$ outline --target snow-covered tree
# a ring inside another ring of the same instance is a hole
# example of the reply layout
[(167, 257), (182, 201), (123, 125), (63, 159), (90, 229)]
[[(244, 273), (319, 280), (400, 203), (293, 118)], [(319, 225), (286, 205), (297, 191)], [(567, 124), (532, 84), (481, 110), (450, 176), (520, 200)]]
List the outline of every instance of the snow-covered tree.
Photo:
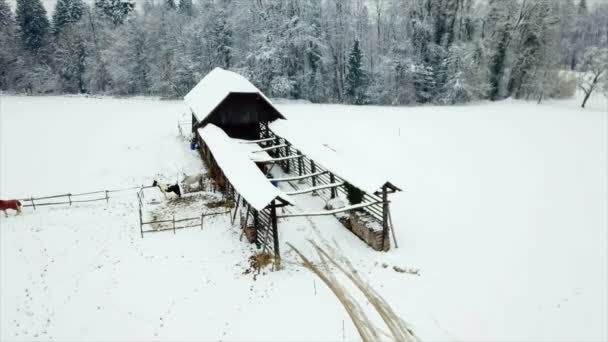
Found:
[(209, 26), (208, 33), (209, 40), (208, 43), (208, 47), (211, 53), (212, 63), (216, 66), (226, 68), (230, 68), (232, 65), (233, 47), (232, 49), (233, 42), (232, 31), (227, 20), (227, 14), (224, 8), (220, 8), (211, 15), (212, 18)]
[(515, 44), (513, 55), (514, 60), (508, 85), (508, 93), (516, 98), (527, 98), (531, 96), (541, 98), (548, 93), (546, 86), (550, 84), (546, 79), (555, 77), (555, 73), (549, 73), (549, 69), (555, 69), (558, 61), (555, 51), (558, 45), (558, 10), (557, 3), (544, 0), (528, 0), (522, 4), (517, 25), (518, 39)]
[(194, 15), (194, 11), (193, 4), (192, 0), (180, 0), (179, 5), (179, 12), (185, 15), (190, 16)]
[(135, 2), (132, 0), (95, 0), (95, 8), (99, 11), (100, 15), (108, 19), (115, 25), (119, 25), (123, 23), (135, 8)]
[(58, 35), (64, 26), (78, 22), (84, 13), (84, 4), (83, 0), (57, 0), (52, 18), (53, 28), (53, 32)]
[(484, 62), (481, 49), (473, 45), (461, 43), (458, 43), (451, 46), (448, 52), (448, 56), (445, 62), (445, 66), (447, 74), (447, 79), (443, 96), (443, 102), (449, 104), (465, 103), (470, 101), (484, 98), (488, 89), (487, 80), (487, 76), (483, 69)]
[(56, 40), (57, 50), (55, 57), (55, 68), (60, 78), (62, 92), (71, 93), (85, 93), (87, 89), (85, 78), (87, 52), (86, 45), (86, 38), (83, 34), (84, 31), (75, 25), (69, 25), (62, 28), (59, 32)]
[(6, 0), (0, 0), (0, 90), (7, 90), (14, 87), (14, 79), (18, 71), (19, 53), (16, 32), (16, 24), (9, 6)]
[(578, 84), (579, 88), (583, 91), (585, 95), (581, 107), (584, 108), (588, 100), (596, 88), (600, 87), (605, 79), (608, 72), (608, 48), (591, 47), (586, 50), (582, 58), (580, 65), (580, 70)]
[(39, 54), (44, 49), (48, 47), (49, 41), (49, 23), (46, 11), (40, 0), (17, 0), (16, 16), (16, 20), (21, 38), (22, 46), (27, 50), (35, 54)]

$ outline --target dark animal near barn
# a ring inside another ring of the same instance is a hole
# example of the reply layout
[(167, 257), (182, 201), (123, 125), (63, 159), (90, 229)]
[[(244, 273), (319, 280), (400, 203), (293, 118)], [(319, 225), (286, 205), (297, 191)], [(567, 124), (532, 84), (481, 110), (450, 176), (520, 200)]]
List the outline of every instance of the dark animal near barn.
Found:
[(164, 184), (157, 182), (159, 181), (154, 180), (152, 186), (154, 187), (158, 187), (160, 190), (165, 196), (166, 198), (166, 193), (173, 193), (177, 195), (179, 197), (181, 197), (181, 191), (179, 185), (180, 184)]
[(21, 202), (18, 200), (0, 200), (0, 210), (4, 211), (5, 216), (8, 217), (7, 210), (7, 209), (11, 209), (17, 211), (17, 215), (23, 214), (22, 213), (21, 206), (22, 206)]

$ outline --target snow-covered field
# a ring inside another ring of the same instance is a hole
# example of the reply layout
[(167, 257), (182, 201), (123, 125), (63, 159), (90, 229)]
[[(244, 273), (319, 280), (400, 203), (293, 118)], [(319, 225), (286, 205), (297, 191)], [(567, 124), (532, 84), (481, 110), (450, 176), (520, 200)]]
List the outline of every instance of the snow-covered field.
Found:
[[(597, 95), (583, 111), (578, 100), (553, 101), (542, 104), (512, 101), (451, 107), (357, 107), (337, 105), (282, 104), (277, 107), (311, 133), (312, 138), (388, 174), (405, 191), (395, 196), (392, 206), (399, 248), (386, 253), (373, 252), (330, 217), (288, 219), (279, 224), (285, 270), (254, 277), (243, 273), (255, 248), (239, 240), (240, 231), (222, 216), (205, 223), (205, 228), (150, 234), (140, 239), (135, 192), (122, 192), (105, 202), (24, 210), (23, 217), (0, 218), (0, 340), (354, 340), (359, 335), (333, 294), (311, 273), (293, 262), (297, 260), (284, 243), (291, 242), (312, 257), (306, 238), (333, 245), (334, 240), (367, 280), (395, 309), (423, 340), (607, 340), (608, 115), (606, 102)], [(18, 97), (0, 96), (0, 199), (119, 188), (150, 183), (157, 172), (174, 179), (177, 173), (195, 171), (203, 167), (199, 158), (177, 134), (176, 122), (186, 111), (182, 103), (144, 99), (98, 99), (74, 97)], [(318, 209), (318, 198), (303, 196), (297, 202), (303, 208)], [(393, 272), (392, 266), (420, 268), (420, 276)]]

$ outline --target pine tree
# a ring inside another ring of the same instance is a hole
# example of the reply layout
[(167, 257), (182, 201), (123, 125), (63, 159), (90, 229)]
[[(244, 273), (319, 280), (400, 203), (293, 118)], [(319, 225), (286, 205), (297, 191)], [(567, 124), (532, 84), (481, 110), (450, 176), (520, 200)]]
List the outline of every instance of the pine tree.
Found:
[(48, 44), (49, 22), (47, 18), (47, 13), (40, 0), (17, 0), (16, 19), (19, 29), (22, 45), (25, 49), (37, 55), (38, 55), (46, 48)]
[(99, 11), (101, 15), (107, 18), (115, 25), (119, 25), (123, 24), (126, 19), (135, 8), (135, 4), (133, 0), (95, 0), (95, 8)]
[(17, 71), (18, 61), (18, 51), (16, 35), (16, 24), (9, 6), (6, 0), (0, 0), (0, 90), (7, 90), (14, 87), (13, 80)]
[(227, 14), (224, 8), (219, 8), (213, 15), (213, 17), (209, 31), (209, 49), (213, 58), (212, 62), (214, 66), (219, 66), (226, 69), (231, 67), (232, 63), (232, 57), (233, 33), (227, 21)]
[(193, 4), (192, 0), (180, 0), (179, 5), (179, 9), (180, 13), (184, 14), (188, 16), (193, 16), (194, 13)]
[(177, 4), (176, 6), (175, 0), (164, 0), (165, 9), (166, 8), (170, 10), (176, 10), (177, 8)]
[(447, 79), (445, 89), (443, 96), (443, 102), (449, 104), (465, 103), (471, 101), (480, 99), (484, 97), (487, 91), (487, 85), (485, 81), (484, 65), (480, 48), (462, 43), (458, 43), (451, 46), (448, 53), (448, 56), (444, 62), (447, 73)]
[(78, 26), (73, 24), (65, 27), (58, 33), (56, 41), (57, 48), (55, 55), (55, 68), (60, 78), (62, 92), (71, 93), (86, 93), (87, 90), (85, 78), (87, 53), (86, 42), (82, 29)]
[(580, 15), (584, 15), (588, 14), (588, 5), (586, 0), (579, 0), (578, 7), (578, 12)]
[(487, 21), (492, 23), (487, 32), (488, 38), (486, 42), (489, 52), (489, 96), (492, 101), (498, 100), (502, 98), (504, 93), (502, 84), (505, 71), (507, 64), (508, 50), (512, 39), (513, 17), (514, 0), (490, 0)]
[(55, 10), (52, 17), (53, 27), (53, 33), (58, 35), (64, 26), (78, 22), (82, 16), (84, 12), (84, 6), (83, 0), (58, 0), (55, 6)]
[(366, 95), (367, 77), (363, 68), (363, 54), (360, 48), (360, 43), (358, 39), (355, 39), (348, 58), (347, 71), (345, 81), (345, 93), (349, 103), (358, 105), (365, 104), (367, 101)]

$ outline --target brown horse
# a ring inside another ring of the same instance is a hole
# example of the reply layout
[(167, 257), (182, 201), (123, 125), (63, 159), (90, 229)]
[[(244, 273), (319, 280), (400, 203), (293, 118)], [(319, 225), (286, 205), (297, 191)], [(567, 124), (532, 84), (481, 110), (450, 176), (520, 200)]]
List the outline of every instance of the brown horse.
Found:
[(22, 214), (21, 206), (22, 206), (21, 202), (18, 200), (13, 200), (15, 199), (11, 200), (0, 200), (0, 210), (4, 211), (5, 216), (8, 217), (7, 211), (5, 210), (9, 209), (16, 210), (18, 215)]

